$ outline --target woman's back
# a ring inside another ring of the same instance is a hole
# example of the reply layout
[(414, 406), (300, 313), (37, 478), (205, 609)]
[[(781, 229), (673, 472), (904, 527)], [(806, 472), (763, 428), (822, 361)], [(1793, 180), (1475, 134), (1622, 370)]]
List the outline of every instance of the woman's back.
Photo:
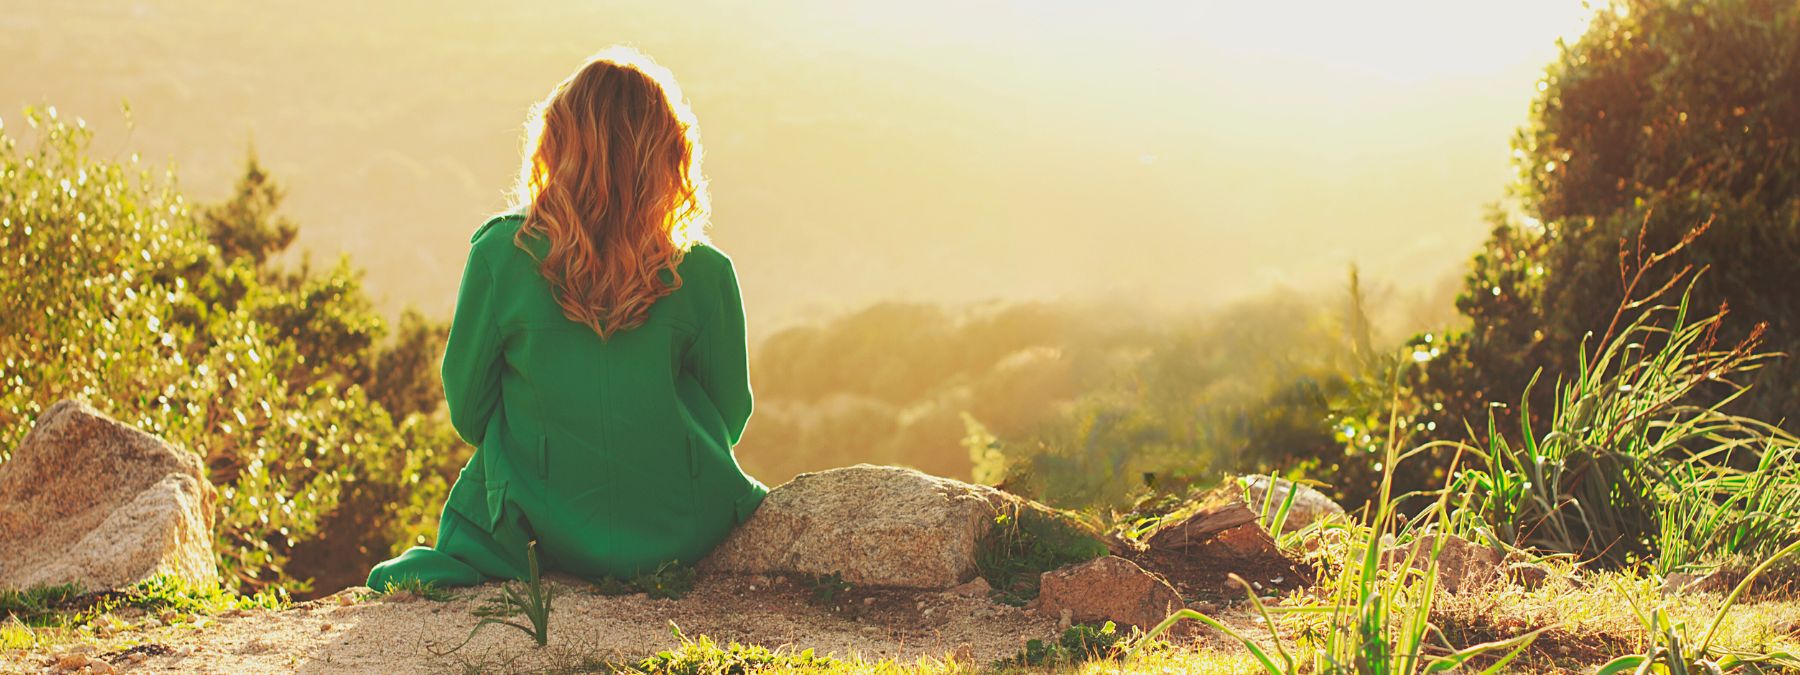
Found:
[(752, 412), (743, 309), (731, 260), (705, 243), (708, 210), (696, 127), (670, 76), (639, 54), (615, 51), (592, 59), (532, 111), (520, 188), (521, 212), (491, 219), (473, 238), (443, 361), (443, 382), (452, 423), (477, 450), (449, 492), (435, 548), (417, 547), (372, 569), (368, 585), (378, 589), (406, 579), (453, 585), (527, 576), (527, 546), (535, 540), (542, 565), (586, 577), (633, 577), (671, 561), (694, 563), (754, 510), (768, 489), (742, 472), (731, 451)]
[(693, 246), (677, 269), (681, 286), (652, 305), (645, 323), (602, 340), (592, 329), (565, 317), (536, 265), (547, 241), (527, 238), (524, 250), (513, 242), (521, 219), (513, 215), (492, 220), (475, 236), (444, 368), (445, 389), (453, 421), (461, 434), (483, 448), (486, 489), (482, 495), (453, 494), (449, 505), (477, 518), (499, 519), (502, 500), (516, 499), (529, 514), (545, 557), (571, 572), (625, 575), (672, 559), (692, 562), (752, 509), (766, 490), (743, 474), (729, 450), (742, 432), (751, 408), (742, 307), (730, 259), (705, 244)]

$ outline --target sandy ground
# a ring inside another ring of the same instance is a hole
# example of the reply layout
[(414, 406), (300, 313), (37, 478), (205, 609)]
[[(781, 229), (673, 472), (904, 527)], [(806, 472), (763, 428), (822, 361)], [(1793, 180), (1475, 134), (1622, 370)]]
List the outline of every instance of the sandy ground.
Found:
[(374, 597), (365, 589), (355, 589), (280, 611), (228, 612), (202, 624), (133, 628), (79, 645), (0, 657), (0, 668), (14, 672), (58, 672), (56, 657), (78, 653), (133, 673), (289, 673), (537, 672), (599, 666), (600, 662), (629, 663), (679, 644), (670, 627), (676, 624), (689, 638), (704, 635), (721, 644), (729, 642), (804, 649), (839, 658), (894, 659), (902, 663), (951, 657), (964, 664), (983, 665), (1016, 653), (1027, 639), (1048, 637), (1057, 631), (1057, 618), (953, 593), (853, 589), (828, 604), (813, 603), (810, 590), (788, 579), (705, 575), (691, 594), (679, 600), (653, 599), (643, 595), (606, 597), (576, 579), (557, 579), (548, 645), (540, 650), (525, 633), (503, 626), (486, 626), (466, 645), (450, 655), (439, 655), (464, 639), (478, 620), (471, 611), (496, 591), (492, 585), (456, 591), (456, 598), (442, 603), (409, 597)]

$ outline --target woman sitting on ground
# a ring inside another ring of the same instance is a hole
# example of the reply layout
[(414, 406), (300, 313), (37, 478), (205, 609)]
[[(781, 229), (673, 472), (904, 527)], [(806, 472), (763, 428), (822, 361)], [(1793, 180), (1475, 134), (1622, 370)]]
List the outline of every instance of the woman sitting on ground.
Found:
[(707, 243), (708, 207), (697, 126), (669, 72), (636, 52), (614, 48), (593, 58), (531, 111), (516, 209), (484, 223), (473, 235), (443, 362), (443, 383), (453, 426), (477, 450), (457, 479), (443, 509), (435, 548), (415, 547), (371, 570), (367, 585), (378, 590), (407, 580), (449, 586), (528, 577), (527, 547), (534, 540), (541, 567), (590, 578), (630, 578), (670, 561), (695, 563), (756, 508), (768, 489), (742, 471), (732, 453), (751, 413), (744, 312), (731, 259)]

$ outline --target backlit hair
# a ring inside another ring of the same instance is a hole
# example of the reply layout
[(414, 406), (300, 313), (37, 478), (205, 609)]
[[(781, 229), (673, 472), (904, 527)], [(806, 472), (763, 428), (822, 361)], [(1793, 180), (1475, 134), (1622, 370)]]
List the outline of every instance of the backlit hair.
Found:
[(542, 235), (550, 245), (539, 265), (565, 315), (594, 329), (604, 339), (644, 323), (654, 302), (679, 287), (681, 280), (675, 269), (694, 244), (703, 242), (711, 209), (700, 165), (702, 152), (697, 123), (670, 71), (636, 50), (616, 46), (595, 55), (532, 108), (527, 121), (523, 164), (514, 199), (526, 215), (514, 242), (523, 248), (526, 238)]

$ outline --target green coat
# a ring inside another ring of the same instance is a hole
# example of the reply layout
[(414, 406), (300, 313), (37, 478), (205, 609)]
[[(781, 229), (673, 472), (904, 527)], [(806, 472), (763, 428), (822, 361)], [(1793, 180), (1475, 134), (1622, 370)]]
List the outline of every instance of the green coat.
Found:
[[(744, 312), (731, 260), (715, 248), (697, 244), (678, 266), (682, 286), (654, 303), (644, 324), (603, 341), (593, 330), (564, 316), (533, 256), (513, 243), (523, 218), (513, 213), (488, 221), (473, 236), (443, 362), (443, 384), (453, 427), (477, 450), (449, 491), (435, 548), (416, 547), (373, 568), (367, 585), (378, 590), (407, 577), (443, 585), (471, 585), (492, 577), (524, 579), (526, 542), (536, 539), (541, 566), (589, 578), (629, 578), (668, 561), (695, 563), (757, 507), (768, 488), (744, 473), (731, 453), (751, 413)], [(549, 245), (540, 237), (526, 242), (540, 258)]]

